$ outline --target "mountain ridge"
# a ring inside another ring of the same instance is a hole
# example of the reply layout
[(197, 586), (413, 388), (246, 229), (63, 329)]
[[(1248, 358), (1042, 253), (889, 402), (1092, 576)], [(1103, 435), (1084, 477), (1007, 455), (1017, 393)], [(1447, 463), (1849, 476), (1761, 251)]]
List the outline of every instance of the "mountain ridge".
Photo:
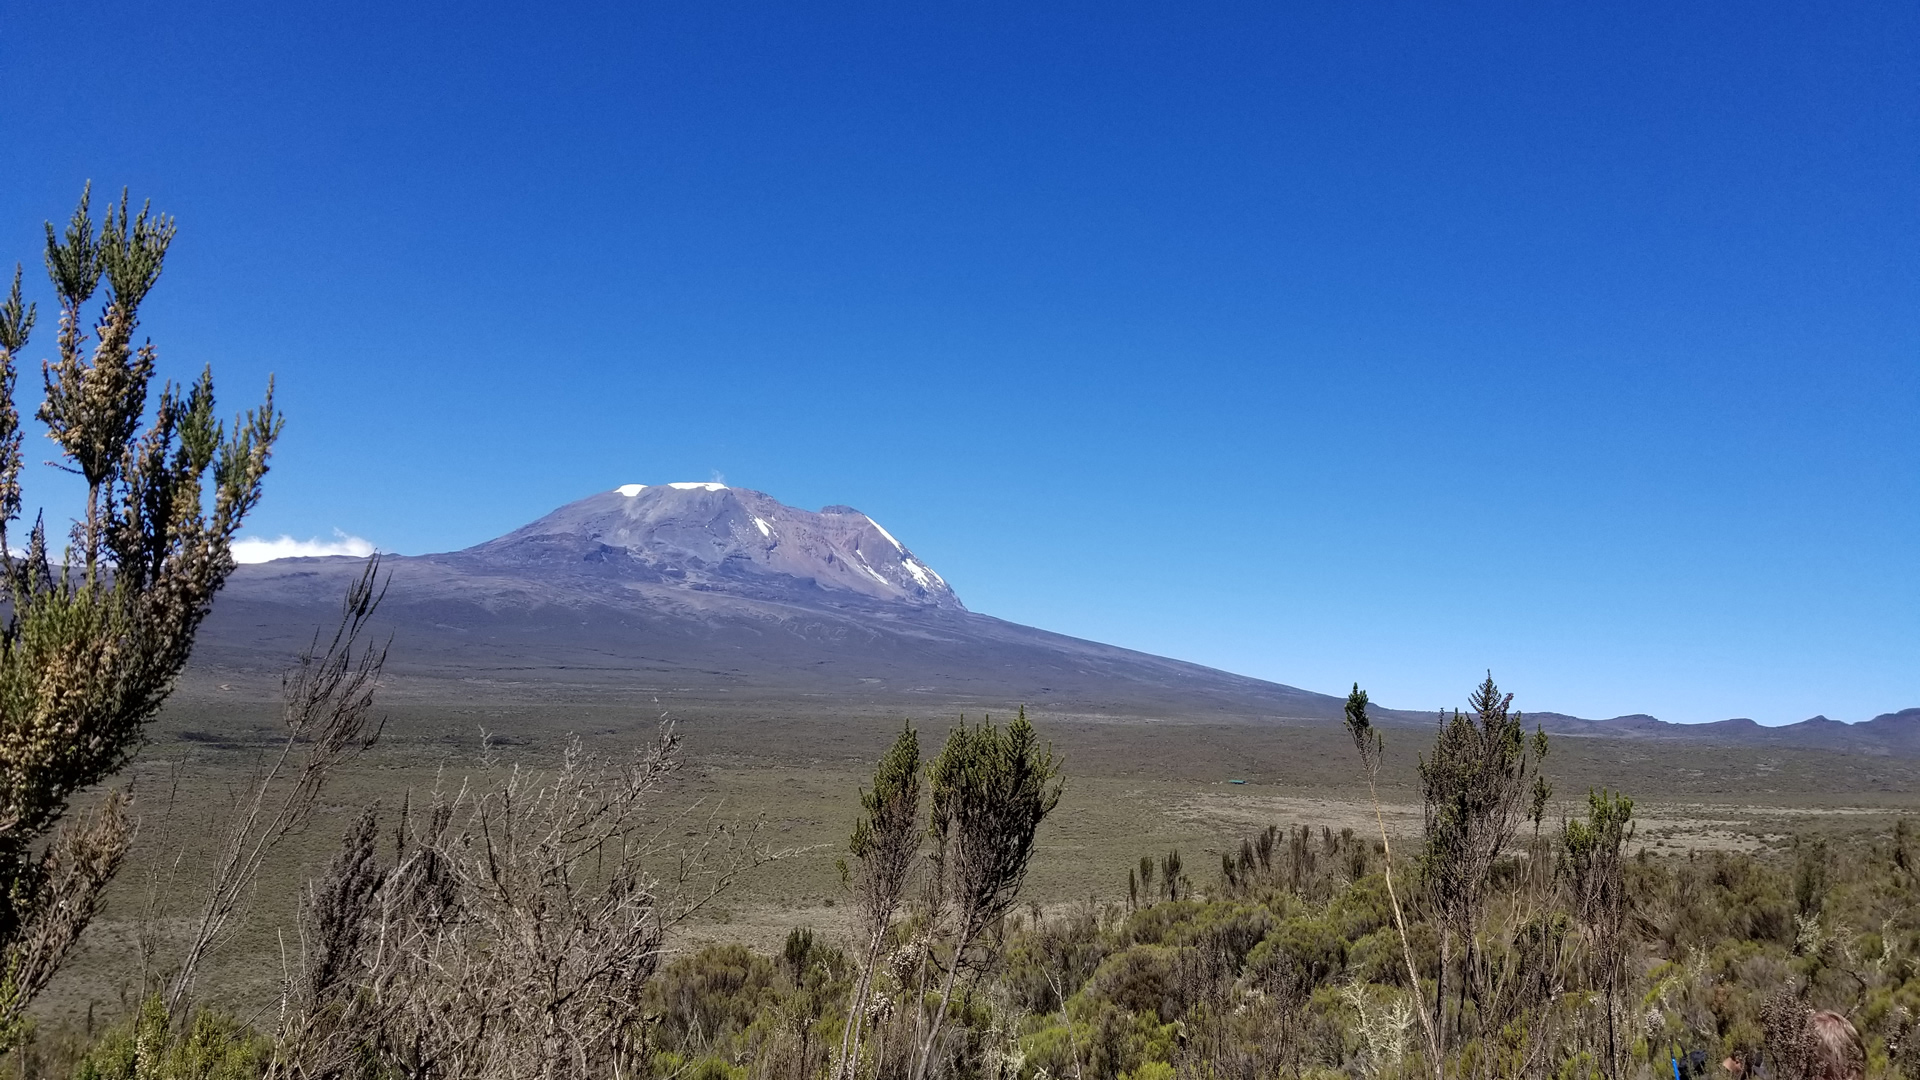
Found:
[(1828, 749), (1846, 749), (1879, 754), (1920, 755), (1920, 708), (1910, 708), (1879, 714), (1868, 720), (1849, 723), (1819, 715), (1791, 724), (1766, 726), (1746, 717), (1692, 724), (1667, 722), (1645, 714), (1632, 714), (1600, 720), (1585, 719), (1551, 711), (1527, 713), (1529, 723), (1539, 723), (1548, 733), (1575, 736), (1713, 741), (1731, 741), (1743, 745), (1766, 745)]

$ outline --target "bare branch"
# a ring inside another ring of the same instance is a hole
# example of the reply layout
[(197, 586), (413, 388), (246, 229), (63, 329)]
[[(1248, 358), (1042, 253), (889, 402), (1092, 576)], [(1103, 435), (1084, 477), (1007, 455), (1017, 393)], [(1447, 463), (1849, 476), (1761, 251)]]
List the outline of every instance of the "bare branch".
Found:
[(202, 962), (228, 938), (266, 859), (280, 843), (307, 823), (331, 774), (376, 744), (385, 724), (373, 715), (374, 697), (389, 645), (365, 643), (370, 621), (385, 595), (386, 580), (380, 577), (380, 556), (371, 556), (343, 599), (341, 619), (325, 649), (316, 655), (320, 634), (283, 681), (285, 739), (254, 785), (249, 799), (230, 824), (211, 873), (206, 898), (184, 957), (167, 993), (168, 1013), (180, 1017)]

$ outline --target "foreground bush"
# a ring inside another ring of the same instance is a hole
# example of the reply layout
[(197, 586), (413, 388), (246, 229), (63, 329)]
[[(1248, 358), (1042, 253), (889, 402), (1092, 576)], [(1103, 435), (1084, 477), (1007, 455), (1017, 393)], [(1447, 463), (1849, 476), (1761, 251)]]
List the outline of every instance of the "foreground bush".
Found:
[[(1370, 851), (1364, 877), (1345, 879), (1351, 837), (1310, 830), (1314, 868), (1297, 876), (1289, 859), (1194, 887), (1194, 899), (1080, 906), (1039, 919), (1009, 918), (1003, 961), (955, 996), (931, 1075), (959, 1078), (1414, 1077), (1429, 1074), (1385, 894), (1381, 852)], [(1820, 846), (1807, 842), (1759, 855), (1724, 853), (1632, 858), (1624, 865), (1630, 928), (1615, 1033), (1625, 1041), (1620, 1076), (1671, 1077), (1671, 1059), (1770, 1061), (1770, 1076), (1785, 1076), (1783, 1016), (1830, 1008), (1858, 1025), (1867, 1078), (1920, 1077), (1920, 913), (1898, 843), (1886, 839)], [(831, 1076), (861, 965), (839, 948), (797, 929), (777, 956), (719, 944), (676, 958), (647, 981), (627, 1030), (625, 1077), (821, 1078)], [(377, 1054), (344, 1061), (330, 1073), (290, 1068), (288, 1041), (206, 1014), (170, 1027), (157, 1003), (149, 1003), (134, 1023), (113, 1030), (88, 1051), (82, 1064), (30, 1076), (231, 1078), (282, 1075), (381, 1078), (453, 1075)], [(1466, 1040), (1445, 1061), (1446, 1073), (1591, 1079), (1609, 1075), (1603, 989), (1559, 991), (1533, 1013), (1541, 1032)], [(911, 1042), (873, 1054), (863, 1077), (899, 1077), (914, 1067)], [(1413, 945), (1425, 995), (1436, 987), (1438, 935), (1417, 933)], [(494, 1076), (542, 1076), (537, 1043)], [(1753, 928), (1771, 929), (1784, 910), (1796, 932), (1751, 938)], [(884, 952), (909, 944), (918, 930), (896, 925)], [(1532, 1061), (1511, 1057), (1514, 1046), (1542, 1045)], [(884, 1009), (901, 1009), (890, 988), (876, 996)], [(371, 1034), (358, 1045), (375, 1049), (387, 1035)], [(874, 1030), (892, 1030), (884, 1010)]]
[[(189, 387), (168, 383), (149, 401), (159, 356), (151, 343), (134, 344), (142, 304), (159, 280), (175, 231), (173, 220), (120, 200), (96, 226), (87, 191), (61, 232), (48, 223), (44, 260), (60, 313), (55, 358), (44, 363), (44, 396), (34, 414), (61, 452), (58, 464), (85, 481), (85, 509), (63, 544), (37, 520), (24, 538), (9, 529), (23, 514), (24, 427), (15, 394), (19, 366), (37, 319), (37, 306), (25, 301), (19, 268), (0, 307), (0, 825), (0, 1050), (20, 1037), (26, 1008), (60, 969), (96, 911), (133, 838), (128, 793), (115, 792), (69, 820), (70, 799), (126, 766), (189, 657), (195, 634), (234, 565), (230, 543), (260, 498), (272, 448), (283, 427), (269, 387), (265, 403), (225, 425), (217, 417), (210, 369)], [(104, 303), (93, 302), (104, 281)]]

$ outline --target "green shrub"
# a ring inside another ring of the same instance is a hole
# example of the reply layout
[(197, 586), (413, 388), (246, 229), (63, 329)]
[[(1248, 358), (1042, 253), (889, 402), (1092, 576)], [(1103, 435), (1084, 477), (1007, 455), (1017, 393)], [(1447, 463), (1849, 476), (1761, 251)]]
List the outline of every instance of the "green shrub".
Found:
[(255, 1080), (264, 1073), (273, 1047), (269, 1039), (227, 1016), (209, 1011), (196, 1012), (182, 1033), (172, 1029), (162, 1000), (157, 995), (147, 999), (132, 1022), (109, 1032), (81, 1061), (75, 1073), (76, 1080)]
[(709, 946), (670, 964), (650, 987), (651, 1011), (659, 1017), (658, 1031), (662, 1047), (676, 1051), (704, 1051), (751, 1027), (757, 1016), (774, 1004), (779, 973), (773, 961), (739, 944)]

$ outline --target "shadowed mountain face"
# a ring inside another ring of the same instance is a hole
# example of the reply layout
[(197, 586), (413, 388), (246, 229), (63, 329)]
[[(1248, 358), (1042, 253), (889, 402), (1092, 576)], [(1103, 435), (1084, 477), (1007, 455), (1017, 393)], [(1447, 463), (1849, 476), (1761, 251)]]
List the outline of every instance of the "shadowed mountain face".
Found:
[[(968, 611), (942, 577), (877, 523), (848, 506), (801, 511), (757, 492), (711, 484), (627, 485), (571, 503), (507, 535), (458, 552), (386, 560), (392, 583), (381, 614), (394, 636), (389, 670), (400, 688), (451, 698), (568, 693), (654, 695), (662, 700), (803, 701), (926, 712), (1028, 706), (1055, 711), (1128, 717), (1338, 722), (1345, 699), (1026, 627)], [(195, 669), (213, 678), (277, 674), (334, 614), (360, 559), (287, 559), (239, 569), (221, 595), (195, 650)], [(1680, 739), (1707, 744), (1809, 748), (1920, 757), (1920, 708), (1853, 725), (1817, 719), (1772, 729), (1744, 720), (1681, 726), (1640, 715), (1593, 721), (1547, 711), (1527, 716), (1555, 734), (1616, 739)], [(1431, 726), (1434, 713), (1379, 710), (1375, 718), (1387, 724)]]

